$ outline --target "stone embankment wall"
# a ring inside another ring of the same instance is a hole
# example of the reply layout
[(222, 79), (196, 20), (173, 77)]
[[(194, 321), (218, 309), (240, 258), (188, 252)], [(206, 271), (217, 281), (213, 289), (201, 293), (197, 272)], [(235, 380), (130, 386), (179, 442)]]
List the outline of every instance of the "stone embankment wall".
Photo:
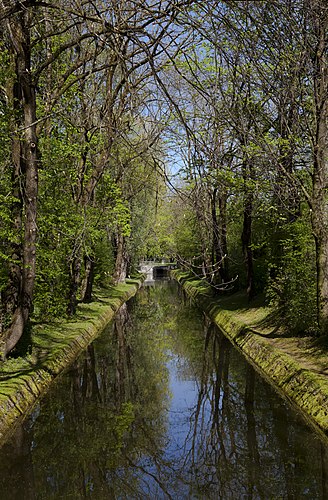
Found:
[(173, 275), (189, 296), (193, 298), (198, 304), (230, 340), (246, 357), (261, 374), (273, 385), (275, 389), (288, 399), (319, 432), (326, 439), (328, 435), (328, 376), (313, 367), (304, 366), (297, 356), (291, 355), (279, 348), (279, 339), (273, 343), (258, 329), (256, 323), (251, 325), (243, 323), (234, 310), (228, 310), (220, 306), (218, 298), (211, 296), (205, 286), (198, 280), (186, 278), (186, 274), (179, 271), (172, 271)]
[(140, 280), (128, 280), (125, 284), (97, 292), (97, 300), (89, 304), (81, 304), (76, 318), (72, 321), (64, 323), (60, 322), (50, 325), (43, 325), (36, 327), (32, 337), (32, 353), (24, 358), (6, 360), (0, 367), (0, 446), (15, 428), (33, 408), (39, 397), (44, 394), (54, 380), (104, 329), (124, 302), (135, 295), (141, 284)]

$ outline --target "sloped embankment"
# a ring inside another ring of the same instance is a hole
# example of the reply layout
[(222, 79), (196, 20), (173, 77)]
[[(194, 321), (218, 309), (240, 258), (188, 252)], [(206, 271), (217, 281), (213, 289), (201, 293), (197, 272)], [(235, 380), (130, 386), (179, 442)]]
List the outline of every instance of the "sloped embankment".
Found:
[(311, 339), (302, 339), (282, 334), (277, 326), (270, 319), (270, 309), (263, 307), (248, 307), (233, 296), (223, 299), (212, 296), (208, 287), (204, 282), (195, 279), (180, 271), (173, 271), (173, 276), (185, 290), (217, 325), (221, 330), (275, 388), (300, 409), (309, 422), (326, 435), (328, 434), (328, 355), (324, 352), (319, 356), (317, 349), (311, 345)]
[(65, 369), (92, 340), (101, 333), (123, 303), (133, 296), (141, 285), (141, 281), (135, 280), (128, 280), (123, 284), (97, 292), (97, 300), (89, 304), (80, 304), (76, 318), (73, 321), (35, 326), (32, 337), (32, 353), (25, 358), (9, 359), (0, 366), (0, 444), (4, 442), (17, 423), (23, 419), (26, 414), (30, 412), (38, 398), (47, 390), (55, 377)]

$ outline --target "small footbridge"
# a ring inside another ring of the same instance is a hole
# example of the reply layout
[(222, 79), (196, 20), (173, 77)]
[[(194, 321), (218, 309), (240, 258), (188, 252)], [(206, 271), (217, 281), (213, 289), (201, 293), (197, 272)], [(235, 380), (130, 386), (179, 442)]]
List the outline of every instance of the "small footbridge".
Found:
[(139, 267), (139, 272), (140, 272), (146, 275), (146, 281), (149, 282), (153, 281), (158, 278), (168, 277), (170, 270), (176, 268), (176, 264), (171, 262), (167, 262), (163, 259), (161, 262), (157, 261), (144, 261), (140, 262)]

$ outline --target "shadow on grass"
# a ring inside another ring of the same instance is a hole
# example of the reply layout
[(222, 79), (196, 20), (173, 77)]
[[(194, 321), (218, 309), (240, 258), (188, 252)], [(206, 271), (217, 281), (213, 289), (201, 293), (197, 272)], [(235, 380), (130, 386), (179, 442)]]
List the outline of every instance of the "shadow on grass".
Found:
[[(328, 357), (328, 333), (327, 335), (323, 335), (313, 339), (310, 344), (310, 346), (312, 350), (313, 356), (319, 359), (324, 357)], [(327, 370), (324, 370), (324, 374), (327, 375), (328, 373), (328, 367)], [(327, 366), (328, 364), (328, 358), (327, 360)]]
[[(53, 371), (46, 366), (47, 355), (41, 356), (40, 352), (40, 356), (36, 356), (36, 359), (32, 361), (28, 361), (25, 357), (24, 362), (27, 366), (9, 371), (9, 366), (7, 371), (0, 371), (0, 383), (18, 378), (20, 378), (25, 375), (27, 376), (34, 373), (38, 370), (42, 370), (51, 375), (53, 375)], [(2, 394), (6, 394), (2, 392)]]
[[(266, 307), (265, 302), (264, 295), (260, 294), (250, 301), (249, 301), (245, 291), (240, 291), (228, 297), (221, 298), (216, 301), (218, 308), (239, 314), (250, 312), (250, 314), (254, 313), (254, 321), (250, 323), (249, 318), (247, 322), (250, 325), (245, 328), (254, 334), (265, 338), (269, 338), (273, 339), (278, 338), (298, 338), (307, 337), (310, 335), (303, 333), (297, 333), (288, 329), (285, 324), (282, 313), (279, 309), (269, 311), (263, 319), (256, 319), (256, 311)], [(241, 316), (241, 323), (243, 320)]]
[[(68, 347), (80, 329), (86, 328), (88, 324), (95, 324), (99, 311), (95, 310), (96, 304), (104, 304), (115, 313), (118, 309), (117, 298), (123, 303), (125, 295), (129, 288), (122, 284), (122, 286), (110, 286), (105, 289), (99, 289), (95, 291), (94, 299), (92, 305), (84, 304), (79, 308), (75, 317), (71, 319), (66, 319), (64, 324), (56, 321), (45, 323), (34, 322), (29, 329), (28, 334), (23, 336), (21, 344), (18, 344), (14, 352), (8, 359), (8, 363), (0, 366), (0, 383), (10, 380), (29, 375), (38, 370), (42, 370), (52, 375), (55, 373), (46, 365), (55, 356), (59, 349), (64, 349)], [(129, 280), (129, 284), (139, 284), (138, 280)], [(28, 355), (32, 355), (30, 360)], [(20, 357), (22, 366), (20, 367)], [(34, 332), (32, 335), (32, 326)]]
[(229, 295), (223, 296), (216, 294), (214, 298), (217, 300), (218, 305), (224, 309), (232, 311), (237, 310), (244, 311), (242, 310), (257, 309), (265, 306), (264, 294), (259, 294), (249, 301), (246, 291), (239, 291)]
[[(46, 365), (53, 356), (55, 356), (58, 349), (63, 349), (69, 346), (69, 341), (65, 341), (65, 334), (67, 334), (67, 339), (69, 338), (67, 330), (63, 327), (56, 325), (56, 332), (52, 332), (40, 331), (37, 334), (36, 338), (33, 339), (29, 347), (29, 354), (33, 353), (30, 360), (27, 356), (20, 355), (16, 352), (12, 355), (8, 357), (8, 364), (3, 365), (0, 369), (0, 383), (34, 373), (38, 370), (42, 370), (48, 373), (52, 376), (55, 373)], [(22, 367), (13, 366), (12, 363), (16, 363), (16, 365), (20, 363), (19, 358), (21, 358)], [(56, 333), (60, 333), (63, 337), (61, 338), (56, 337)]]

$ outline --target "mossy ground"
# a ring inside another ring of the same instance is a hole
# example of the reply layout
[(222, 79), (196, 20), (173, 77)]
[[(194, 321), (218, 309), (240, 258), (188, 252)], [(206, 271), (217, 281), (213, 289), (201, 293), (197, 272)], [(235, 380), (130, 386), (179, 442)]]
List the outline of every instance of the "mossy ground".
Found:
[(127, 280), (127, 282), (119, 285), (95, 291), (95, 299), (92, 303), (79, 305), (77, 315), (73, 320), (64, 322), (59, 320), (50, 324), (34, 325), (31, 336), (32, 343), (30, 353), (24, 357), (10, 358), (0, 365), (0, 444), (6, 439), (17, 423), (31, 410), (37, 399), (49, 386), (54, 378), (75, 359), (78, 354), (99, 334), (113, 317), (115, 313), (123, 303), (135, 294), (141, 284), (141, 280)]
[(233, 343), (264, 376), (273, 384), (275, 388), (291, 401), (316, 428), (323, 432), (324, 436), (328, 435), (328, 350), (326, 344), (315, 340), (311, 337), (298, 337), (291, 334), (283, 328), (274, 312), (269, 307), (265, 307), (262, 296), (249, 303), (245, 293), (239, 292), (229, 296), (221, 297), (213, 294), (211, 288), (202, 281), (191, 277), (186, 273), (176, 270), (173, 275), (190, 296), (194, 298), (207, 314)]

